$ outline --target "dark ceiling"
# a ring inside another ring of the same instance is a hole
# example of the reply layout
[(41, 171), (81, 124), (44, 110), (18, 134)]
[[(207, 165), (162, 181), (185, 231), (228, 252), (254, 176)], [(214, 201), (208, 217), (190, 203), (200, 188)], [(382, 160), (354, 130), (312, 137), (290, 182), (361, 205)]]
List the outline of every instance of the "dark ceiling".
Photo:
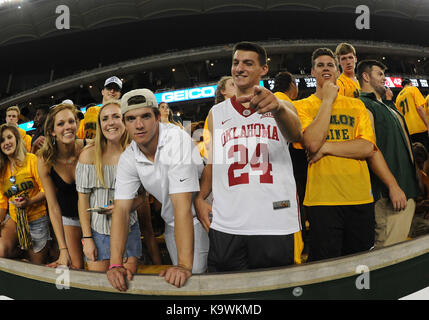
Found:
[[(86, 5), (85, 10), (81, 8), (83, 1), (72, 0), (66, 1), (45, 1), (33, 1), (41, 6), (33, 6), (32, 21), (30, 25), (37, 29), (32, 35), (18, 22), (14, 25), (9, 25), (6, 31), (0, 27), (0, 61), (7, 62), (0, 65), (0, 72), (15, 73), (30, 69), (62, 68), (86, 70), (126, 60), (173, 50), (180, 50), (220, 44), (232, 43), (243, 40), (254, 41), (300, 39), (347, 39), (381, 41), (428, 46), (426, 32), (429, 28), (429, 20), (425, 19), (429, 7), (422, 1), (301, 1), (300, 5), (292, 6), (293, 1), (231, 1), (217, 0), (207, 1), (195, 0), (167, 1), (163, 0), (151, 1), (113, 1), (103, 0), (103, 5), (96, 6), (102, 2), (95, 0), (85, 0)], [(70, 3), (72, 29), (68, 30), (52, 30), (56, 16), (53, 11), (56, 3)], [(358, 3), (367, 3), (371, 10), (370, 30), (358, 30), (354, 24), (358, 16), (354, 10)], [(141, 11), (132, 18), (129, 11), (132, 3)], [(14, 9), (9, 9), (4, 12), (0, 11), (0, 26), (5, 23), (4, 15)], [(23, 33), (19, 36), (11, 37), (13, 27)], [(34, 17), (44, 16), (49, 7), (50, 15), (37, 22)], [(153, 14), (142, 15), (143, 7)], [(202, 3), (207, 7), (204, 11), (199, 6)], [(74, 7), (85, 13), (75, 13)], [(93, 24), (88, 23), (91, 17), (95, 20)], [(336, 7), (332, 3), (340, 3)]]

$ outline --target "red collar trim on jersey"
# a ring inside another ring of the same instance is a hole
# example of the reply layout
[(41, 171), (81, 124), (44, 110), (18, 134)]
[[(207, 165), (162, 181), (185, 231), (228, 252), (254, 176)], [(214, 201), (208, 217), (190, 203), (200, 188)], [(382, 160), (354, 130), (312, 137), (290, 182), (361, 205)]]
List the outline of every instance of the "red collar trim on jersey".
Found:
[(238, 113), (244, 117), (248, 117), (252, 115), (252, 114), (256, 112), (256, 109), (252, 108), (247, 108), (245, 107), (240, 103), (236, 100), (236, 96), (234, 94), (234, 96), (230, 98), (231, 103), (232, 105)]

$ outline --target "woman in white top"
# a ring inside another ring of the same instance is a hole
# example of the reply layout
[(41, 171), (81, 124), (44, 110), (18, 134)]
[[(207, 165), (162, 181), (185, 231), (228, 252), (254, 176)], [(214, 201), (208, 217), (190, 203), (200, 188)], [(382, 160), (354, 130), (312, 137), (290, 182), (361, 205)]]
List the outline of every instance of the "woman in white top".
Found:
[[(98, 114), (95, 143), (87, 146), (81, 153), (76, 169), (76, 188), (78, 192), (78, 207), (83, 236), (83, 249), (89, 270), (107, 272), (110, 262), (110, 235), (111, 215), (113, 207), (114, 190), (117, 164), (120, 156), (130, 142), (123, 121), (119, 101), (108, 101), (101, 107)], [(137, 267), (138, 259), (141, 255), (142, 247), (137, 213), (134, 209), (129, 216), (129, 231), (124, 264), (135, 274)], [(135, 202), (135, 208), (143, 203), (144, 196), (139, 196)], [(101, 211), (88, 211), (89, 208), (105, 208)]]

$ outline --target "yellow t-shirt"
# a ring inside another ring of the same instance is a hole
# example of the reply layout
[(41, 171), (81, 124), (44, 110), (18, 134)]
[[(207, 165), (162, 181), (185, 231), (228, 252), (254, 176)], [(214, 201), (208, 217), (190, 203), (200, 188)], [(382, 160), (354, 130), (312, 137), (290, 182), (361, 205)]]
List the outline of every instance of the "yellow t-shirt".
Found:
[[(11, 189), (12, 184), (9, 180), (11, 176), (10, 165), (7, 166), (5, 173), (1, 180), (0, 188), (1, 192), (0, 201), (0, 208), (9, 210), (10, 217), (16, 222), (17, 221), (16, 217), (15, 206), (9, 203), (9, 199), (13, 200), (14, 198), (26, 194), (30, 199), (36, 195), (41, 191), (44, 192), (37, 170), (37, 157), (31, 153), (27, 153), (23, 167), (18, 167), (14, 174), (16, 180), (14, 184), (18, 187), (18, 192), (15, 196)], [(28, 221), (31, 222), (40, 218), (46, 214), (46, 202), (42, 201), (25, 209), (28, 217)]]
[[(370, 179), (367, 163), (365, 160), (358, 160), (333, 156), (325, 156), (317, 162), (308, 166), (306, 189), (304, 202), (303, 204), (307, 206), (328, 205), (354, 205), (365, 204), (373, 202)], [(352, 140), (359, 138), (367, 140), (375, 145), (375, 138), (368, 113), (365, 106), (361, 100), (338, 95), (332, 107), (331, 119), (329, 127), (327, 142), (336, 142)], [(309, 97), (305, 99), (294, 101), (304, 131), (312, 122), (318, 113), (322, 101), (313, 94)]]
[(356, 82), (347, 76), (342, 73), (337, 79), (336, 83), (339, 88), (339, 94), (345, 96), (354, 98), (358, 98), (361, 90), (359, 82), (357, 80)]
[(78, 138), (83, 139), (94, 139), (96, 134), (96, 129), (98, 113), (101, 107), (99, 106), (94, 106), (89, 108), (88, 108), (84, 116), (84, 119), (81, 120), (78, 132), (77, 134)]
[(204, 142), (202, 150), (200, 149), (200, 155), (206, 159), (208, 159), (208, 150), (207, 150), (210, 143), (211, 136), (210, 132), (208, 128), (208, 120), (207, 122), (208, 117), (207, 116), (204, 123), (203, 134), (203, 142)]
[(31, 143), (32, 137), (29, 135), (25, 133), (27, 132), (23, 129), (18, 127), (18, 130), (20, 133), (28, 152), (32, 151), (31, 150)]
[[(281, 92), (275, 92), (274, 95), (278, 98), (282, 100), (288, 101), (294, 104), (293, 102), (285, 93)], [(295, 149), (303, 149), (302, 145), (299, 143), (294, 143), (292, 144)], [(296, 108), (295, 104), (294, 107)]]
[(79, 139), (84, 139), (85, 135), (84, 129), (85, 125), (85, 120), (83, 119), (81, 120), (80, 121), (79, 127), (77, 133), (78, 134), (76, 134)]
[(404, 117), (410, 134), (414, 134), (424, 132), (428, 130), (428, 129), (418, 113), (417, 108), (419, 106), (426, 106), (426, 100), (421, 93), (417, 87), (412, 86), (408, 86), (400, 91), (396, 99), (396, 108)]
[(278, 98), (282, 100), (288, 101), (292, 103), (292, 101), (285, 93), (281, 92), (275, 92), (274, 95)]

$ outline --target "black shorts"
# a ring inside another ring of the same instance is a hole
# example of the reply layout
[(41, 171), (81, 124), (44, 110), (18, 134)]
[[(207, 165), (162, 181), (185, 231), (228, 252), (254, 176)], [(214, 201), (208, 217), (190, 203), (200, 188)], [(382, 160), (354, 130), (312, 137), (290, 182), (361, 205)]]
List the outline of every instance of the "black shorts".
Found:
[(208, 256), (208, 272), (215, 272), (235, 271), (260, 268), (276, 267), (289, 265), (294, 263), (294, 234), (286, 235), (236, 235), (224, 233), (210, 228), (209, 233), (210, 246)]
[(374, 244), (375, 224), (374, 207), (374, 203), (359, 205), (329, 206), (312, 206), (306, 207), (308, 218), (310, 224), (309, 239), (309, 254), (308, 261), (313, 261), (341, 256), (369, 250)]

